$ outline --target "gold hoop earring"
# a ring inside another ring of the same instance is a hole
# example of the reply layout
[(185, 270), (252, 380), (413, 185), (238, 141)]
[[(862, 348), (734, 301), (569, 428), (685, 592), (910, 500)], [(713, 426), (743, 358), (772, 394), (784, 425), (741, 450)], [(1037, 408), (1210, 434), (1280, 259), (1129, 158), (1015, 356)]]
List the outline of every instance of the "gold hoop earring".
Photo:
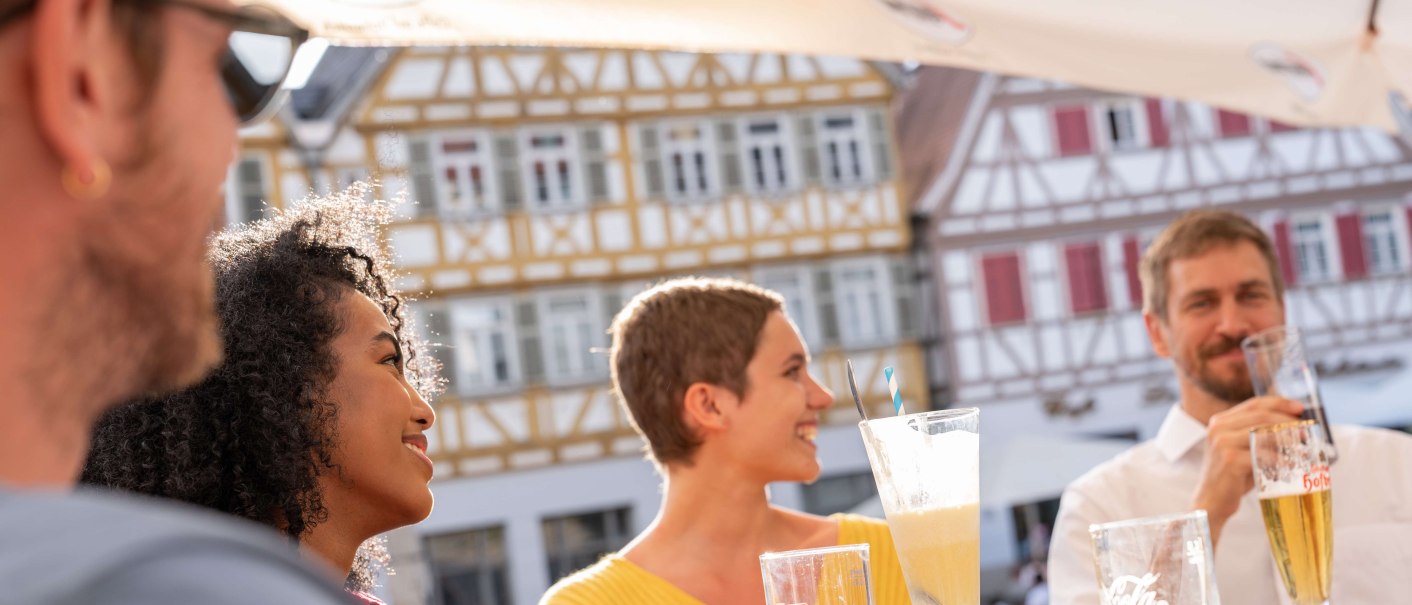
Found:
[(61, 172), (61, 183), (66, 192), (76, 200), (88, 201), (103, 197), (108, 191), (112, 181), (112, 175), (110, 167), (105, 161), (98, 159), (92, 167), (90, 173), (86, 175), (80, 175), (69, 166), (65, 166)]

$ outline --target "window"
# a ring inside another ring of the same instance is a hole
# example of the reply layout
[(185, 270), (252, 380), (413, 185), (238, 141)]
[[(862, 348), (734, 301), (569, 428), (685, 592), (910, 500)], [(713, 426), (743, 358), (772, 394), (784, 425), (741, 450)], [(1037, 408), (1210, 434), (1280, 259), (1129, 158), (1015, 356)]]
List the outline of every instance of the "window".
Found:
[(1085, 155), (1092, 152), (1092, 143), (1090, 138), (1089, 119), (1089, 114), (1087, 106), (1062, 106), (1054, 109), (1052, 113), (1055, 129), (1058, 151), (1059, 156)]
[(871, 180), (865, 125), (857, 111), (823, 113), (819, 117), (818, 133), (819, 139), (818, 144), (823, 166), (823, 181), (829, 185), (839, 187), (863, 184)]
[(1393, 273), (1402, 270), (1403, 264), (1400, 249), (1396, 214), (1393, 208), (1384, 208), (1365, 213), (1362, 218), (1363, 237), (1366, 250), (1367, 268), (1371, 274)]
[(512, 602), (509, 584), (505, 534), (503, 525), (441, 535), (431, 536), (426, 539), (427, 551), (434, 578), (436, 598), (441, 605), (504, 605)]
[(991, 325), (998, 325), (1022, 322), (1028, 317), (1023, 294), (1022, 275), (1018, 252), (1007, 252), (986, 254), (982, 256), (981, 263), (988, 320)]
[(814, 288), (811, 272), (804, 267), (790, 266), (788, 267), (774, 267), (757, 270), (754, 276), (755, 283), (762, 287), (779, 293), (785, 300), (787, 313), (797, 326), (810, 349), (816, 350), (824, 344), (818, 333)]
[(1089, 242), (1065, 245), (1064, 254), (1067, 273), (1071, 309), (1074, 314), (1080, 314), (1106, 310), (1108, 303), (1100, 246), (1098, 242)]
[(846, 346), (869, 345), (888, 341), (896, 336), (893, 299), (889, 274), (883, 263), (873, 259), (835, 264), (833, 272), (833, 291), (838, 317), (840, 343)]
[(748, 119), (743, 124), (743, 146), (747, 171), (747, 180), (753, 193), (780, 193), (790, 189), (794, 178), (790, 165), (784, 121), (777, 117)]
[(244, 157), (236, 164), (234, 177), (231, 181), (230, 194), (227, 200), (227, 220), (229, 224), (234, 224), (257, 220), (263, 216), (264, 201), (268, 198), (265, 183), (265, 170), (263, 161), (257, 157)]
[(463, 300), (450, 303), (449, 316), (455, 362), (455, 382), (464, 391), (487, 390), (511, 385), (519, 380), (515, 346), (513, 317), (509, 301), (497, 300)]
[(450, 218), (468, 217), (498, 209), (499, 205), (493, 190), (493, 183), (489, 144), (484, 133), (449, 133), (440, 137), (435, 146), (439, 168), (437, 172), (441, 215)]
[(1119, 151), (1135, 149), (1141, 146), (1136, 106), (1132, 101), (1115, 101), (1103, 105), (1101, 116), (1104, 126), (1105, 142), (1110, 150)]
[(578, 175), (579, 170), (573, 134), (569, 129), (536, 129), (524, 131), (521, 136), (522, 164), (525, 191), (532, 207), (543, 210), (574, 207), (584, 205), (585, 199)]
[(1293, 249), (1298, 280), (1302, 282), (1326, 280), (1331, 277), (1331, 266), (1327, 249), (1323, 220), (1318, 217), (1308, 217), (1293, 220), (1291, 224), (1291, 244)]
[(871, 471), (860, 472), (821, 478), (813, 483), (801, 486), (805, 511), (817, 515), (829, 515), (851, 511), (878, 494)]
[(541, 295), (539, 302), (541, 320), (540, 325), (547, 355), (548, 375), (553, 380), (572, 381), (598, 377), (606, 367), (606, 359), (599, 349), (604, 345), (602, 336), (605, 329), (599, 325), (601, 316), (595, 299), (586, 292), (549, 292)]
[(1241, 113), (1224, 110), (1217, 110), (1218, 133), (1222, 137), (1235, 137), (1246, 136), (1251, 133), (1251, 121), (1249, 116)]
[(695, 200), (714, 196), (718, 190), (714, 172), (714, 154), (711, 148), (707, 122), (687, 122), (672, 124), (664, 124), (662, 130), (662, 156), (666, 174), (667, 195), (672, 201)]
[(585, 514), (548, 518), (542, 522), (550, 581), (554, 582), (580, 569), (596, 562), (605, 554), (619, 550), (633, 537), (630, 522), (630, 509), (626, 507)]

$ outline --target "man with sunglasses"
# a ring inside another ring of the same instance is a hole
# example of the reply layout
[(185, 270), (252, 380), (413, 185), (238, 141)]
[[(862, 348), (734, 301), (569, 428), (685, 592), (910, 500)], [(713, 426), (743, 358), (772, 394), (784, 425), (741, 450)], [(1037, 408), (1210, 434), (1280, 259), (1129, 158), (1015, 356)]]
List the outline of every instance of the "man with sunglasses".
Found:
[(106, 410), (135, 396), (183, 387), (199, 379), (221, 356), (205, 242), (222, 213), (221, 186), (235, 150), (237, 123), (256, 120), (272, 106), (304, 31), (272, 12), (236, 7), (225, 0), (0, 0), (0, 319), (0, 538), (0, 604), (128, 604), (345, 603), (336, 572), (301, 562), (292, 547), (265, 529), (162, 502), (71, 490), (84, 460), (92, 423)]

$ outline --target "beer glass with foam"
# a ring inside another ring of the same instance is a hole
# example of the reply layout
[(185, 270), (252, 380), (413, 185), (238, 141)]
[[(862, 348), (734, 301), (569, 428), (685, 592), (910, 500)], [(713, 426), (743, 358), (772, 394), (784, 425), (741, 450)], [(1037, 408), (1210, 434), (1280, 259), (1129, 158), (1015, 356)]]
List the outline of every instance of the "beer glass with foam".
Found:
[(1289, 596), (1296, 605), (1329, 605), (1333, 548), (1330, 467), (1327, 442), (1321, 426), (1311, 419), (1252, 429), (1250, 434), (1251, 448), (1256, 487), (1273, 557)]

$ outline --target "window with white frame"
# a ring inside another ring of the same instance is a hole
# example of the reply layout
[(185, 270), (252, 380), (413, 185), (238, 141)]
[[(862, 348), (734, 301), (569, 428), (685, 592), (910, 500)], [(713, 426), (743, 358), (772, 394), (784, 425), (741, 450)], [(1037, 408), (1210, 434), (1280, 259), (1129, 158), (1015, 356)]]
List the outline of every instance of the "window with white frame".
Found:
[(1099, 104), (1100, 118), (1104, 135), (1104, 141), (1109, 150), (1118, 151), (1135, 149), (1143, 145), (1142, 132), (1139, 123), (1139, 113), (1137, 103), (1131, 100), (1121, 100)]
[(482, 132), (445, 133), (439, 137), (434, 148), (438, 169), (437, 176), (439, 191), (438, 199), (443, 216), (454, 217), (471, 216), (495, 210), (499, 207), (498, 199), (494, 192), (491, 162), (491, 152), (488, 137)]
[(240, 159), (232, 169), (232, 178), (228, 178), (227, 219), (228, 224), (235, 224), (262, 219), (265, 202), (269, 195), (266, 186), (266, 173), (263, 160), (256, 156), (247, 156)]
[(664, 123), (661, 134), (662, 159), (665, 173), (667, 198), (676, 201), (688, 201), (711, 197), (719, 190), (714, 173), (714, 153), (711, 146), (709, 123), (702, 121)]
[(742, 137), (749, 188), (753, 193), (779, 193), (789, 190), (795, 177), (791, 174), (790, 157), (785, 121), (778, 116), (747, 119), (743, 121)]
[(1330, 279), (1332, 263), (1329, 258), (1328, 245), (1329, 238), (1325, 232), (1324, 221), (1318, 215), (1294, 219), (1291, 223), (1291, 246), (1294, 251), (1299, 282), (1315, 282)]
[(579, 184), (579, 161), (573, 132), (566, 128), (551, 129), (528, 129), (521, 134), (521, 161), (526, 195), (531, 207), (538, 209), (551, 209), (575, 207), (585, 204), (584, 190)]
[(886, 264), (880, 261), (868, 260), (841, 262), (833, 267), (833, 290), (838, 318), (840, 343), (846, 346), (876, 344), (888, 341), (895, 336), (894, 300), (891, 294), (891, 283)]
[(628, 543), (634, 533), (631, 524), (631, 508), (622, 507), (582, 514), (545, 518), (542, 525), (550, 581), (553, 582), (600, 560), (604, 554), (617, 551)]
[(871, 180), (871, 168), (864, 122), (860, 113), (856, 111), (824, 112), (819, 115), (818, 142), (823, 172), (822, 176), (825, 183), (834, 186), (848, 186), (862, 184)]
[(604, 346), (602, 315), (599, 309), (598, 298), (593, 292), (585, 291), (550, 291), (541, 294), (538, 303), (540, 307), (540, 324), (549, 378), (555, 381), (571, 381), (598, 377), (606, 366), (606, 360), (598, 349)]
[(511, 602), (505, 529), (502, 525), (430, 536), (425, 539), (426, 551), (435, 580), (435, 592), (441, 605), (502, 605)]
[(1404, 267), (1399, 243), (1400, 239), (1397, 227), (1397, 217), (1393, 208), (1381, 208), (1363, 214), (1363, 232), (1369, 272), (1375, 274), (1390, 273), (1399, 271)]
[(519, 381), (519, 373), (512, 306), (508, 299), (468, 299), (449, 302), (448, 312), (455, 362), (455, 382), (462, 391), (491, 390), (512, 385)]
[(823, 343), (818, 331), (812, 272), (804, 266), (765, 267), (754, 272), (754, 280), (757, 285), (778, 293), (784, 298), (787, 314), (797, 327), (810, 349), (818, 349)]

